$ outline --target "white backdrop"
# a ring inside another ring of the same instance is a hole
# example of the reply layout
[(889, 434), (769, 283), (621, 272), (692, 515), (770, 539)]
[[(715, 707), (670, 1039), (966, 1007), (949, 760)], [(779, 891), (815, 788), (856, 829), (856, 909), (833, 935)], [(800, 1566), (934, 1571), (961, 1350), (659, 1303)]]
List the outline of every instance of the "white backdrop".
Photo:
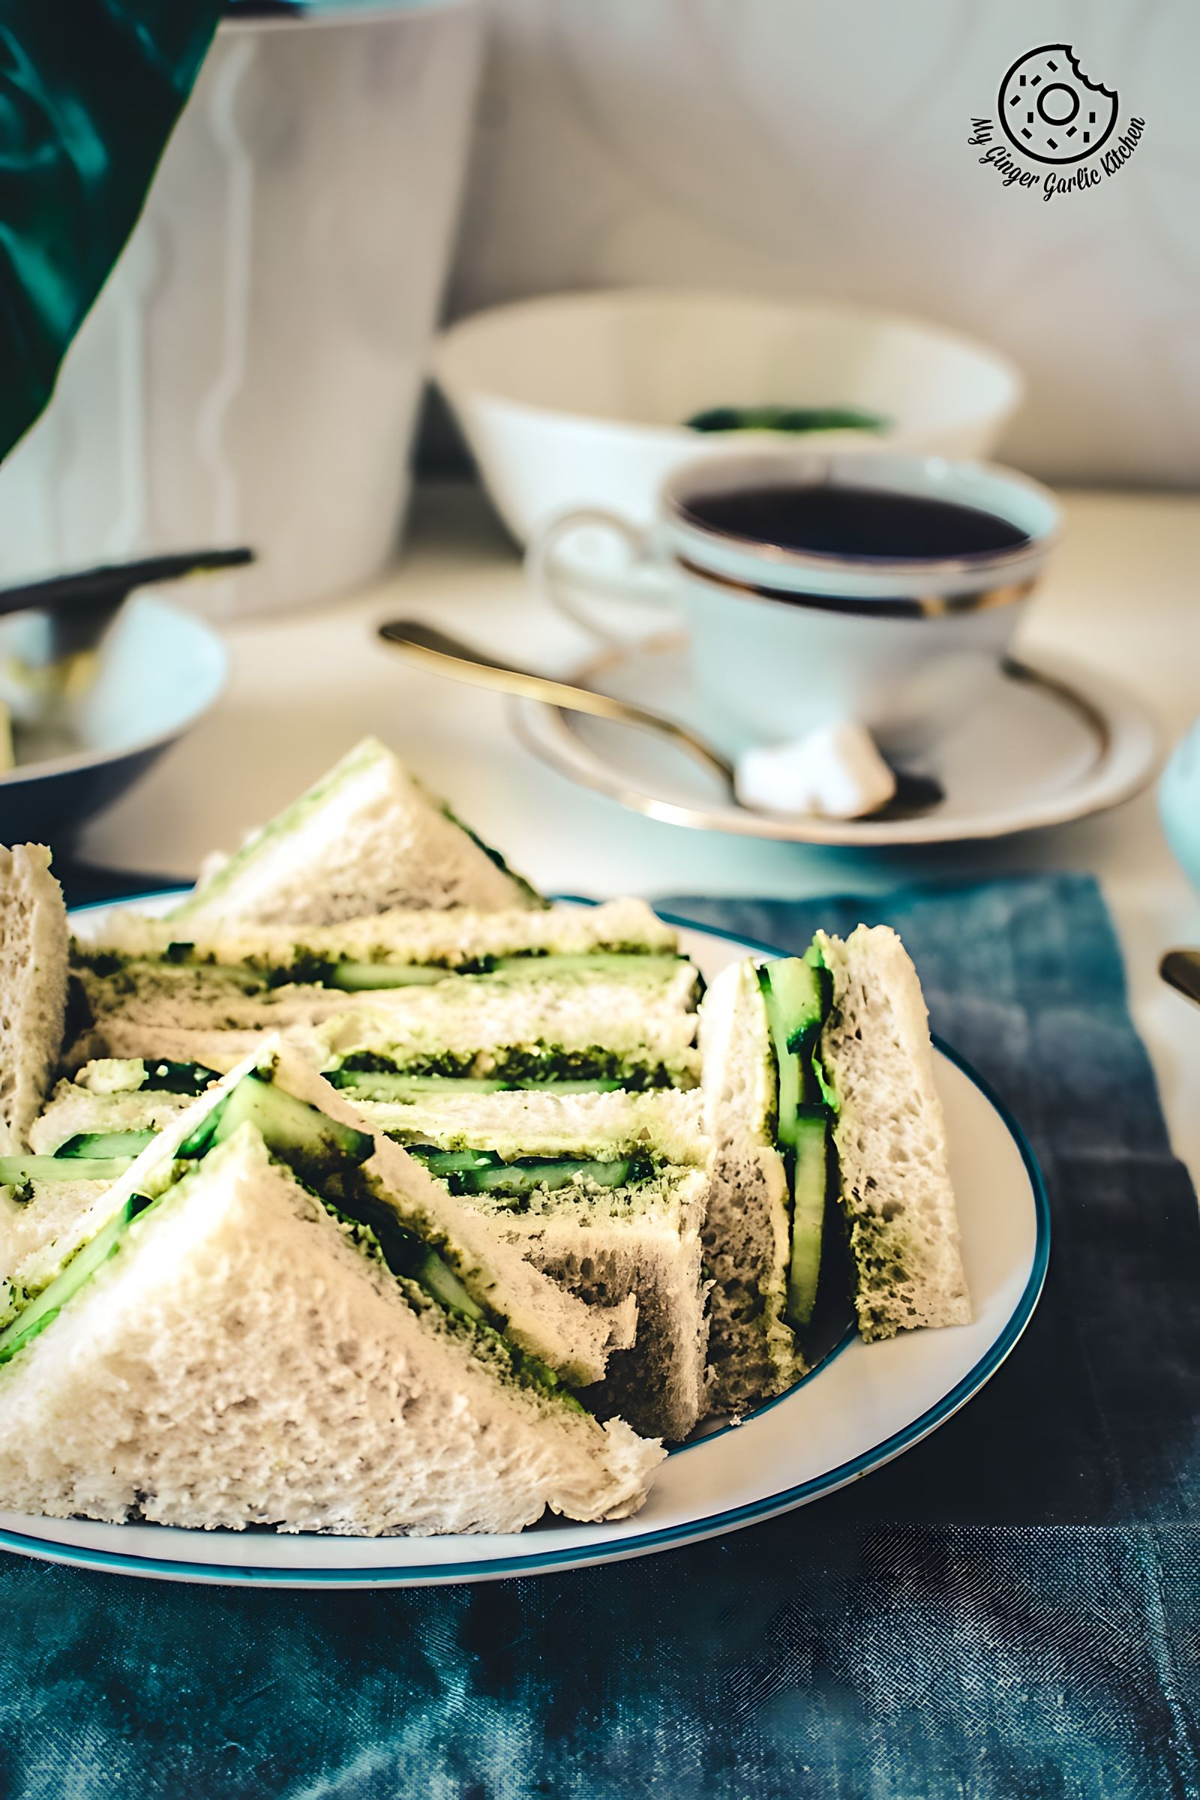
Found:
[[(1200, 9), (1195, 0), (1004, 0), (491, 0), (492, 40), (451, 304), (454, 315), (533, 292), (598, 285), (674, 282), (848, 298), (891, 306), (966, 329), (1010, 353), (1030, 377), (1030, 397), (1003, 448), (1016, 462), (1051, 479), (1180, 484), (1200, 483)], [(1007, 188), (966, 142), (972, 115), (995, 115), (998, 84), (1014, 59), (1047, 41), (1073, 45), (1085, 75), (1119, 91), (1118, 134), (1131, 114), (1146, 120), (1141, 144), (1122, 169), (1093, 188), (1044, 202), (1039, 190)]]

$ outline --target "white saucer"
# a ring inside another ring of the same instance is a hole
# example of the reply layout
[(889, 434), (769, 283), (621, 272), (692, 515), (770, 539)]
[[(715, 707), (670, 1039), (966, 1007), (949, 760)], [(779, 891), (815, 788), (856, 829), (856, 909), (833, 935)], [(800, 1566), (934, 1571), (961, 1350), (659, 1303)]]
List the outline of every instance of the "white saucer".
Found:
[[(762, 815), (738, 806), (703, 768), (668, 741), (650, 733), (524, 699), (511, 702), (511, 715), (518, 735), (537, 756), (566, 776), (651, 817), (684, 826), (774, 840), (865, 848), (994, 838), (1077, 820), (1118, 805), (1143, 789), (1155, 776), (1164, 753), (1160, 730), (1149, 708), (1114, 682), (1063, 658), (1039, 657), (1037, 664), (1012, 662), (980, 706), (911, 771), (936, 777), (946, 796), (935, 808), (919, 817), (853, 821)], [(692, 683), (685, 639), (672, 635), (603, 654), (567, 678), (637, 703), (692, 727), (732, 757), (746, 746), (718, 737), (707, 707)]]

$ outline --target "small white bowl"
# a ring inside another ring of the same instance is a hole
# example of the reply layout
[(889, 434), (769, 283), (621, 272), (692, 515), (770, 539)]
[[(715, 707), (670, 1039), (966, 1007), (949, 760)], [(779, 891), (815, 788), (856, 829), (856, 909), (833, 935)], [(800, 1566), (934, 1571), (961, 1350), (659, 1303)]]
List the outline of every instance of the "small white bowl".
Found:
[[(682, 291), (634, 289), (549, 296), (485, 311), (450, 326), (435, 345), (434, 372), (460, 423), (492, 499), (515, 538), (524, 543), (548, 518), (574, 507), (598, 506), (619, 511), (636, 524), (649, 524), (662, 480), (682, 461), (742, 448), (873, 450), (986, 459), (1022, 395), (1023, 382), (1013, 364), (989, 349), (939, 327), (852, 306)], [(699, 433), (683, 422), (708, 407), (770, 405), (854, 407), (888, 418), (885, 432)], [(612, 540), (581, 527), (563, 560), (599, 573), (616, 569)]]
[[(11, 844), (31, 839), (58, 847), (91, 815), (112, 802), (217, 702), (226, 682), (227, 656), (221, 637), (204, 621), (148, 591), (136, 593), (127, 600), (102, 641), (96, 678), (60, 728), (48, 732), (43, 755), (0, 775), (0, 843)], [(15, 656), (36, 665), (45, 658), (46, 616), (28, 611), (0, 620), (0, 664)]]

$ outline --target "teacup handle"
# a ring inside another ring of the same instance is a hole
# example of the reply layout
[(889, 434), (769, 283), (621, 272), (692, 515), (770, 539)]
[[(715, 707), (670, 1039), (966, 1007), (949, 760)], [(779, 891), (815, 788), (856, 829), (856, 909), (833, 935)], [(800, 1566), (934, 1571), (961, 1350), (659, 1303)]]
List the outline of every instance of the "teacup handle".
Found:
[[(589, 602), (582, 600), (554, 562), (554, 552), (562, 537), (582, 526), (597, 526), (609, 530), (625, 544), (629, 552), (631, 566), (650, 561), (652, 556), (649, 530), (636, 526), (620, 515), (602, 508), (576, 508), (553, 517), (535, 529), (526, 549), (525, 568), (529, 581), (555, 608), (592, 635), (615, 647), (628, 648), (632, 638), (594, 616)], [(627, 598), (640, 603), (641, 597), (631, 593)]]

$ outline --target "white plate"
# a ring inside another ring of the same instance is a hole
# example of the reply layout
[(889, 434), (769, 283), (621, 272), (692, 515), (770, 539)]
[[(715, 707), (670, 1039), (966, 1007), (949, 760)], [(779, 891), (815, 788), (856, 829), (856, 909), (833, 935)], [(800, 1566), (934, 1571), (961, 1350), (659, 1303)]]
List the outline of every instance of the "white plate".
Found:
[[(939, 1047), (936, 1075), (946, 1114), (966, 1267), (976, 1314), (971, 1326), (914, 1333), (869, 1348), (854, 1338), (806, 1380), (735, 1427), (727, 1426), (673, 1452), (660, 1471), (644, 1509), (632, 1519), (592, 1525), (554, 1522), (517, 1535), (358, 1539), (263, 1532), (196, 1531), (156, 1525), (114, 1525), (0, 1513), (0, 1547), (58, 1562), (175, 1580), (295, 1587), (409, 1586), (525, 1575), (645, 1555), (748, 1525), (816, 1499), (886, 1463), (936, 1429), (979, 1390), (1012, 1349), (1032, 1314), (1044, 1280), (1049, 1246), (1049, 1213), (1040, 1174), (1024, 1135), (984, 1083), (945, 1047)], [(704, 928), (685, 926), (682, 943), (708, 977), (741, 955), (767, 950)]]
[[(1066, 659), (1039, 657), (1037, 664), (1013, 663), (980, 705), (914, 770), (936, 776), (946, 796), (934, 810), (913, 819), (841, 821), (808, 816), (779, 818), (742, 809), (725, 794), (716, 778), (667, 740), (647, 732), (524, 699), (509, 702), (516, 735), (539, 757), (566, 777), (653, 818), (687, 827), (782, 841), (861, 848), (941, 843), (993, 838), (1076, 820), (1118, 805), (1143, 789), (1161, 766), (1163, 747), (1159, 726), (1147, 707), (1117, 684)], [(691, 683), (685, 639), (665, 635), (593, 659), (566, 678), (634, 702), (694, 728), (733, 758), (747, 746), (715, 735), (710, 711)]]

